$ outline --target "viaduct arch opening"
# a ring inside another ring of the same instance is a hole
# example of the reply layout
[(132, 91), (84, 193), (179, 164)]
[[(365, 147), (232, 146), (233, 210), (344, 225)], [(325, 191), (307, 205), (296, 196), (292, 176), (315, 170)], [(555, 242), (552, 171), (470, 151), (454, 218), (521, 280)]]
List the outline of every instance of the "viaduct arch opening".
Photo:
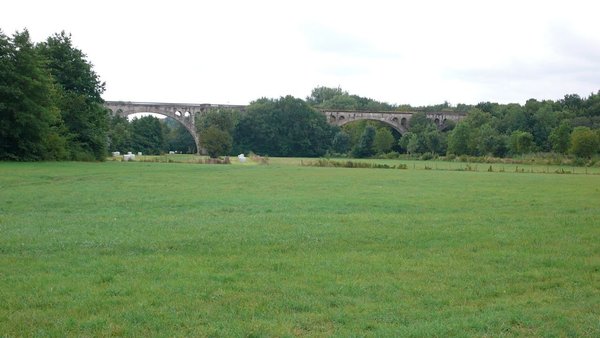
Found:
[[(131, 124), (134, 119), (147, 116), (151, 116), (166, 120), (165, 121), (164, 124), (170, 125), (169, 121), (174, 120), (177, 125), (182, 126), (190, 137), (192, 142), (195, 144), (193, 146), (195, 150), (192, 153), (198, 154), (198, 146), (196, 138), (196, 130), (190, 130), (190, 126), (183, 122), (179, 119), (174, 118), (168, 115), (158, 112), (126, 112), (118, 111), (116, 115), (127, 118)], [(182, 112), (176, 111), (174, 114), (179, 117), (188, 118), (193, 114), (189, 112)], [(182, 150), (180, 149), (168, 149), (171, 150)], [(167, 128), (174, 128), (171, 126), (167, 126)], [(195, 126), (192, 127), (195, 128)]]
[(407, 132), (407, 129), (402, 127), (395, 123), (391, 123), (387, 121), (382, 121), (375, 119), (371, 119), (349, 120), (344, 120), (342, 117), (342, 120), (335, 124), (341, 127), (348, 124), (361, 121), (369, 121), (378, 122), (378, 123), (389, 127), (398, 133), (398, 134), (403, 135)]
[(195, 146), (196, 150), (196, 154), (200, 154), (200, 149), (199, 138), (196, 130), (194, 118), (195, 114), (188, 110), (183, 111), (179, 110), (176, 110), (172, 112), (168, 112), (157, 110), (139, 111), (142, 109), (125, 109), (119, 108), (114, 110), (109, 107), (107, 107), (111, 112), (112, 114), (123, 117), (128, 119), (132, 115), (160, 115), (169, 118), (178, 122), (187, 131), (194, 141)]

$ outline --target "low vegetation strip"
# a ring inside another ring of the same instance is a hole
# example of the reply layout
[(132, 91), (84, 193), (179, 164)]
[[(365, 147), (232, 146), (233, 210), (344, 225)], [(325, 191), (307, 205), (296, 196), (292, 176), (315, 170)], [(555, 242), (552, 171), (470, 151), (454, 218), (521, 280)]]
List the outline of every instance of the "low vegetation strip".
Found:
[(477, 172), (481, 171), (502, 173), (509, 172), (517, 173), (546, 174), (573, 174), (600, 175), (600, 171), (596, 168), (549, 165), (533, 165), (529, 164), (513, 165), (503, 163), (487, 164), (482, 164), (481, 162), (469, 163), (446, 161), (424, 161), (404, 160), (400, 162), (396, 160), (364, 159), (360, 161), (348, 159), (331, 159), (322, 158), (318, 159), (299, 159), (298, 161), (301, 166), (323, 167), (340, 168), (361, 168), (384, 169), (402, 169), (425, 170), (460, 171), (472, 171)]
[(474, 336), (600, 336), (600, 253), (598, 249), (600, 209), (600, 176), (505, 173), (492, 174), (485, 171), (411, 170), (433, 162), (409, 162), (408, 170), (353, 170), (299, 166), (300, 159), (271, 158), (270, 165), (192, 165), (183, 163), (119, 162), (87, 163), (0, 163), (0, 335), (5, 336)]
[(321, 158), (316, 160), (301, 160), (301, 165), (304, 166), (325, 167), (348, 168), (363, 168), (386, 169), (407, 169), (407, 165), (402, 163), (395, 164), (391, 165), (385, 163), (367, 162), (360, 162), (348, 160), (346, 161), (339, 161)]

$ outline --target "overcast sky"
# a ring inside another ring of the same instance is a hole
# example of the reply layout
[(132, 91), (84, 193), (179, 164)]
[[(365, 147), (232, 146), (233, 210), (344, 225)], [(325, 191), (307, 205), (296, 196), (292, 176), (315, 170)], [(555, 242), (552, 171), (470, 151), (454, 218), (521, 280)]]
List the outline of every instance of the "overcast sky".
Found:
[(426, 105), (445, 102), (475, 104), (482, 101), (523, 103), (530, 98), (558, 100), (570, 92), (585, 96), (600, 89), (600, 0), (541, 1), (513, 0), (489, 1), (349, 1), (306, 0), (298, 1), (223, 0), (215, 1), (126, 1), (8, 0), (1, 5), (0, 27), (6, 35), (27, 27), (36, 43), (61, 30), (71, 33), (75, 45), (85, 52), (106, 85), (105, 100), (167, 102), (246, 104), (260, 97), (276, 97), (288, 95), (305, 98), (315, 86), (339, 87), (351, 93), (394, 104)]

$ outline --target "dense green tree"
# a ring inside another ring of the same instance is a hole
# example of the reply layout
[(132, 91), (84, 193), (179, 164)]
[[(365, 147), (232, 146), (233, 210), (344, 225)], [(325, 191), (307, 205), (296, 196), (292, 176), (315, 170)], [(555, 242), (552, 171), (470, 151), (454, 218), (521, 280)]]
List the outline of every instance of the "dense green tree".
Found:
[(592, 116), (596, 117), (600, 116), (600, 89), (597, 93), (593, 93), (584, 101), (583, 106), (584, 106), (583, 111), (586, 116), (588, 116), (592, 117)]
[(132, 134), (130, 125), (128, 119), (115, 114), (110, 117), (110, 126), (108, 134), (109, 142), (108, 149), (112, 152), (122, 152), (133, 151), (131, 146), (132, 140)]
[(408, 150), (408, 146), (411, 136), (414, 134), (409, 131), (410, 132), (405, 132), (405, 133), (401, 135), (401, 137), (398, 141), (398, 146), (399, 146), (401, 150), (405, 151), (408, 153), (412, 153)]
[(208, 154), (211, 158), (215, 158), (221, 155), (226, 155), (231, 152), (233, 140), (231, 134), (225, 130), (219, 128), (216, 126), (212, 125), (207, 128), (203, 130), (200, 136), (200, 146), (206, 150)]
[(147, 154), (157, 155), (163, 152), (165, 147), (165, 130), (163, 125), (157, 117), (151, 116), (146, 116), (139, 118), (134, 118), (131, 122), (131, 133), (132, 135), (131, 148), (135, 152), (140, 152)]
[(409, 121), (410, 131), (413, 133), (419, 134), (427, 130), (432, 127), (436, 127), (433, 121), (427, 117), (426, 113), (422, 112), (418, 112), (413, 114)]
[(560, 104), (566, 109), (572, 112), (576, 113), (580, 111), (581, 111), (584, 106), (584, 101), (579, 95), (575, 94), (566, 94), (562, 100), (560, 100)]
[(444, 133), (443, 133), (437, 129), (434, 124), (426, 126), (426, 129), (418, 133), (415, 133), (411, 131), (404, 134), (398, 143), (401, 148), (406, 150), (410, 154), (421, 154), (426, 153), (445, 154), (447, 147), (447, 138)]
[(511, 154), (518, 155), (528, 153), (534, 151), (535, 144), (533, 136), (531, 133), (524, 131), (520, 131), (518, 130), (511, 133), (510, 138), (509, 147)]
[(448, 119), (442, 125), (440, 130), (446, 134), (453, 130), (456, 126), (456, 122), (452, 120)]
[(202, 113), (197, 113), (196, 118), (196, 125), (199, 132), (210, 127), (215, 127), (228, 133), (231, 135), (233, 134), (235, 127), (240, 117), (240, 111), (234, 109), (226, 108), (214, 108)]
[(104, 85), (95, 72), (91, 63), (87, 61), (86, 56), (82, 51), (74, 47), (70, 35), (62, 32), (49, 37), (45, 43), (40, 43), (37, 47), (39, 51), (47, 60), (47, 67), (57, 84), (57, 104), (66, 129), (66, 135), (71, 158), (78, 160), (102, 160), (106, 156), (107, 148), (108, 112), (102, 105), (103, 101), (101, 95), (104, 91)]
[(376, 101), (372, 99), (355, 95), (351, 95), (347, 92), (339, 88), (317, 87), (312, 91), (310, 96), (307, 99), (307, 103), (314, 107), (325, 109), (350, 110), (388, 111), (396, 109), (395, 107), (389, 104)]
[(501, 157), (505, 155), (507, 151), (506, 138), (502, 135), (497, 132), (488, 122), (477, 129), (477, 133), (475, 145), (476, 154), (482, 156), (489, 156), (489, 155)]
[(411, 154), (420, 154), (425, 152), (426, 146), (424, 140), (424, 139), (421, 134), (418, 134), (412, 133), (408, 135), (407, 134), (406, 144), (406, 148), (408, 153)]
[(302, 100), (289, 96), (278, 99), (260, 99), (250, 104), (236, 126), (234, 136), (236, 150), (240, 152), (247, 152), (251, 151), (272, 156), (305, 156), (309, 157), (322, 156), (330, 147), (336, 129), (328, 124), (324, 115), (316, 111)]
[(557, 127), (559, 123), (559, 116), (561, 112), (556, 110), (552, 102), (545, 101), (540, 106), (537, 111), (534, 112), (532, 116), (532, 122), (531, 131), (538, 149), (545, 151), (550, 151), (552, 147), (549, 137), (553, 129)]
[(377, 128), (376, 132), (373, 145), (376, 153), (386, 153), (390, 151), (396, 141), (390, 129), (386, 127)]
[(0, 159), (7, 160), (24, 160), (63, 159), (66, 155), (65, 145), (66, 139), (61, 135), (62, 125), (55, 102), (55, 90), (52, 84), (52, 78), (44, 67), (44, 60), (37, 51), (30, 39), (29, 32), (25, 31), (14, 34), (13, 39), (9, 38), (0, 31)]
[(588, 158), (600, 151), (600, 141), (598, 137), (598, 133), (596, 133), (587, 127), (577, 127), (572, 130), (571, 136), (571, 142), (570, 153), (578, 157), (584, 158)]
[(352, 151), (352, 156), (359, 158), (363, 158), (372, 156), (375, 154), (374, 143), (376, 133), (376, 129), (373, 126), (369, 125), (365, 129), (358, 143)]
[(352, 97), (348, 95), (337, 95), (330, 99), (325, 101), (319, 105), (319, 108), (326, 109), (349, 110), (358, 110), (358, 102)]
[(516, 130), (527, 130), (528, 126), (528, 120), (527, 115), (524, 109), (521, 105), (517, 104), (508, 104), (501, 109), (501, 117), (497, 124), (497, 128), (500, 133), (508, 135)]
[(349, 134), (342, 130), (342, 131), (337, 132), (334, 137), (332, 144), (332, 148), (335, 153), (342, 154), (346, 154), (351, 148), (351, 139)]
[(429, 128), (422, 133), (423, 142), (425, 146), (425, 151), (423, 152), (428, 152), (441, 155), (447, 153), (447, 139), (446, 134), (441, 132), (434, 126), (430, 126)]
[(448, 148), (447, 152), (450, 154), (459, 155), (467, 155), (472, 154), (472, 129), (469, 123), (463, 121), (458, 123), (452, 132), (448, 135)]
[(373, 125), (373, 121), (364, 120), (361, 120), (350, 123), (348, 123), (342, 126), (342, 130), (346, 132), (350, 137), (350, 144), (351, 144), (350, 148), (352, 148), (358, 143), (363, 132), (367, 125)]
[(343, 91), (340, 87), (336, 88), (332, 88), (321, 86), (314, 88), (311, 92), (311, 94), (306, 100), (308, 104), (317, 106), (322, 104), (323, 102), (331, 100), (337, 96), (347, 96), (348, 94), (347, 92)]
[(468, 123), (473, 128), (479, 128), (484, 125), (487, 124), (491, 123), (492, 119), (492, 115), (477, 108), (472, 108), (468, 113), (464, 121)]
[(233, 135), (235, 131), (235, 127), (240, 117), (240, 112), (236, 110), (225, 108), (219, 108), (215, 109), (211, 109), (196, 116), (196, 124), (200, 140), (200, 145), (210, 156), (214, 158), (221, 155), (228, 155), (232, 151), (233, 143)]
[[(473, 108), (476, 108), (482, 111), (490, 114), (494, 117), (496, 115), (499, 107), (499, 103), (485, 102), (480, 102)], [(465, 110), (468, 111), (470, 110)]]
[(570, 147), (571, 135), (571, 131), (572, 129), (570, 124), (567, 120), (563, 120), (558, 127), (554, 128), (550, 134), (549, 139), (552, 146), (552, 150), (558, 153), (564, 154), (568, 151)]

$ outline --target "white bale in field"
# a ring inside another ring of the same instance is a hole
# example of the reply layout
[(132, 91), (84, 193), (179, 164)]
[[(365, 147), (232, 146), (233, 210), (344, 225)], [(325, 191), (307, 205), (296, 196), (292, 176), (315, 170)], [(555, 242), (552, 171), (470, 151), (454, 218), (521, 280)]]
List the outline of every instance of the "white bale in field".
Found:
[(175, 151), (169, 151), (170, 156), (171, 154), (175, 154)]
[(243, 155), (245, 154), (239, 154), (238, 157), (240, 163), (245, 163), (247, 158)]
[(117, 152), (112, 152), (112, 156), (115, 157), (120, 156), (120, 152), (116, 151)]
[(123, 155), (123, 161), (130, 161), (135, 160), (135, 155), (130, 153), (131, 152), (127, 153), (129, 154)]
[(138, 152), (137, 154), (138, 156), (142, 156), (142, 152)]

